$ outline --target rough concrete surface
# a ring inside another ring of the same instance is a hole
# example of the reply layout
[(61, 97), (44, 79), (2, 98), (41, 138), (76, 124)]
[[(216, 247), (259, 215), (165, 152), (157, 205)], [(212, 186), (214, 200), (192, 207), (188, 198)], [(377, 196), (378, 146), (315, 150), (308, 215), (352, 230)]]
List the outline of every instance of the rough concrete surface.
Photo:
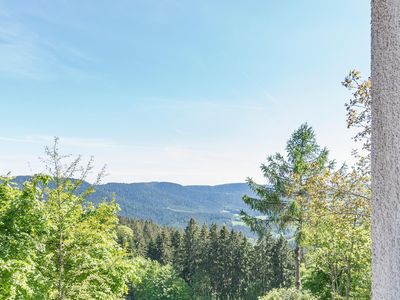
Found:
[(372, 217), (373, 260), (372, 269), (373, 276), (372, 291), (372, 298), (376, 300), (400, 300), (400, 76), (400, 0), (372, 0), (372, 104), (372, 189), (373, 193), (372, 206), (373, 210)]

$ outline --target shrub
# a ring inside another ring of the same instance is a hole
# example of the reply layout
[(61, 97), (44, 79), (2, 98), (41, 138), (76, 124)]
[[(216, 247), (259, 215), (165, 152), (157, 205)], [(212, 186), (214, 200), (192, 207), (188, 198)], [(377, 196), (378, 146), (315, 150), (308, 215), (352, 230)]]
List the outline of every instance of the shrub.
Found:
[(184, 280), (177, 276), (174, 270), (169, 265), (163, 266), (157, 262), (141, 258), (136, 258), (133, 262), (133, 267), (131, 279), (133, 285), (133, 289), (127, 299), (150, 300), (165, 300), (169, 299), (174, 300), (189, 300), (191, 293), (190, 289)]
[(298, 290), (294, 288), (280, 288), (278, 289), (274, 289), (264, 296), (259, 298), (259, 300), (316, 300), (316, 299), (309, 291), (305, 290)]

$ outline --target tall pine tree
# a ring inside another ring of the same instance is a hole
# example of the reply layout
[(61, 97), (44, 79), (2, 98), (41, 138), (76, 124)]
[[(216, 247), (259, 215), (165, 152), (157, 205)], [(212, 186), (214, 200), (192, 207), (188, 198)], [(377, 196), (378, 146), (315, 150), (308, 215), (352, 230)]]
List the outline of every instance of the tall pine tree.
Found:
[(274, 224), (278, 225), (280, 229), (294, 229), (294, 234), (296, 243), (295, 250), (295, 284), (298, 289), (301, 289), (300, 266), (302, 259), (302, 244), (304, 232), (303, 228), (307, 218), (307, 210), (310, 203), (310, 198), (307, 191), (308, 182), (315, 176), (320, 174), (326, 170), (326, 168), (332, 166), (332, 162), (328, 161), (328, 150), (319, 146), (316, 141), (314, 130), (305, 123), (293, 133), (286, 146), (286, 158), (282, 155), (278, 153), (267, 158), (267, 164), (262, 164), (261, 169), (264, 176), (267, 180), (267, 185), (262, 185), (255, 183), (252, 179), (248, 178), (248, 183), (258, 198), (247, 196), (242, 197), (244, 201), (252, 209), (264, 215), (264, 219), (254, 217), (243, 211), (241, 213), (242, 219), (256, 231), (264, 231)]
[(192, 218), (189, 222), (188, 226), (186, 227), (183, 239), (182, 250), (182, 276), (191, 287), (193, 283), (193, 278), (195, 274), (199, 267), (200, 258), (199, 243), (199, 228), (195, 220)]

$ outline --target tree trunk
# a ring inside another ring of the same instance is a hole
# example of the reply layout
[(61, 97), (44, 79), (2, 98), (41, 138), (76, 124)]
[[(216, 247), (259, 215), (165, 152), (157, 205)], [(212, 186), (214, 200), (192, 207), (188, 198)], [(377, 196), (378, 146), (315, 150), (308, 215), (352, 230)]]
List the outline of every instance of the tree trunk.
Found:
[(297, 245), (296, 244), (295, 253), (295, 285), (298, 290), (302, 289), (301, 288), (301, 280), (300, 273), (301, 255), (301, 248)]
[(372, 0), (372, 60), (371, 64), (372, 74), (372, 145), (371, 160), (372, 172), (372, 264), (372, 299), (379, 300), (400, 299), (400, 173), (400, 55), (400, 0)]
[(61, 228), (59, 232), (58, 259), (57, 263), (58, 273), (58, 295), (57, 299), (60, 300), (64, 299), (63, 298), (63, 263), (64, 265), (63, 258), (63, 240), (62, 231)]
[(351, 265), (349, 257), (347, 260), (346, 277), (346, 300), (350, 299), (349, 297), (350, 291), (351, 275)]
[(62, 223), (62, 202), (60, 188), (60, 182), (58, 178), (56, 180), (57, 184), (57, 188), (58, 214), (59, 212), (58, 219), (58, 254), (57, 260), (58, 280), (58, 293), (57, 300), (62, 300), (64, 297), (64, 288), (63, 284), (64, 280), (64, 245), (63, 228)]

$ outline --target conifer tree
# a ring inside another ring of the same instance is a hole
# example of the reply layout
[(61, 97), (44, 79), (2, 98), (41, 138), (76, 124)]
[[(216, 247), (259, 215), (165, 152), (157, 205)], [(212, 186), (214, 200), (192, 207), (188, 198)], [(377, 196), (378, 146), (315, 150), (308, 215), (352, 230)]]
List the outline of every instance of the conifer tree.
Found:
[(199, 235), (198, 247), (199, 253), (199, 257), (198, 268), (194, 276), (193, 281), (193, 285), (192, 287), (194, 292), (199, 299), (210, 299), (212, 292), (212, 288), (208, 268), (210, 257), (208, 252), (209, 244), (209, 228), (205, 223), (201, 228)]
[(193, 278), (195, 274), (199, 267), (200, 256), (199, 247), (199, 229), (197, 224), (195, 220), (191, 218), (187, 227), (186, 227), (183, 239), (182, 252), (182, 276), (191, 287), (193, 283)]
[(249, 247), (247, 240), (240, 234), (233, 230), (232, 230), (230, 234), (229, 242), (230, 252), (230, 268), (229, 272), (231, 285), (230, 283), (229, 299), (238, 299), (245, 296), (250, 276), (250, 266)]
[(163, 229), (161, 233), (157, 236), (155, 244), (156, 257), (155, 259), (163, 265), (170, 263), (171, 259), (171, 252), (170, 245), (169, 236), (166, 230), (167, 229)]
[[(284, 238), (277, 241), (267, 232), (254, 246), (240, 233), (234, 230), (229, 230), (226, 226), (222, 227), (212, 224), (210, 229), (204, 224), (200, 229), (194, 220), (190, 221), (183, 235), (181, 230), (176, 229), (162, 228), (148, 221), (136, 220), (130, 220), (127, 224), (137, 228), (147, 223), (148, 228), (152, 228), (152, 232), (159, 232), (167, 234), (170, 241), (168, 249), (172, 255), (171, 263), (176, 273), (183, 277), (185, 273), (190, 275), (184, 279), (189, 280), (193, 294), (193, 299), (201, 300), (220, 299), (255, 299), (267, 292), (275, 286), (286, 286), (288, 282), (293, 282), (293, 252), (288, 246)], [(157, 248), (157, 243), (162, 235), (159, 233), (155, 239), (152, 235), (149, 245), (149, 254), (153, 260), (158, 260), (161, 256)]]
[(220, 231), (219, 235), (219, 239), (218, 268), (218, 282), (217, 280), (218, 288), (218, 292), (219, 296), (223, 299), (227, 298), (229, 293), (229, 289), (231, 284), (230, 280), (231, 258), (230, 252), (231, 250), (229, 246), (229, 232), (226, 226), (223, 226)]
[(180, 231), (178, 230), (174, 230), (171, 235), (171, 246), (172, 260), (171, 258), (172, 265), (176, 271), (180, 274), (182, 271), (182, 236)]
[(271, 288), (277, 288), (290, 287), (293, 281), (294, 270), (294, 266), (293, 251), (289, 248), (287, 240), (281, 235), (275, 242), (272, 249), (271, 258), (272, 266), (272, 271), (273, 275), (271, 279)]
[(218, 292), (218, 283), (220, 271), (219, 266), (219, 260), (220, 256), (219, 251), (220, 251), (219, 242), (219, 236), (218, 229), (216, 224), (212, 224), (210, 228), (209, 236), (209, 240), (207, 253), (209, 258), (205, 264), (209, 274), (211, 285), (211, 295), (216, 296)]
[(207, 253), (206, 253), (209, 240), (209, 230), (207, 225), (205, 223), (201, 228), (201, 230), (199, 236), (199, 250), (201, 254), (202, 260), (203, 258), (206, 259), (207, 257)]
[(147, 248), (147, 252), (146, 256), (152, 260), (158, 260), (159, 258), (159, 254), (157, 250), (157, 246), (155, 241), (151, 240), (148, 244)]
[(275, 242), (270, 232), (267, 232), (258, 239), (257, 243), (254, 248), (254, 272), (255, 270), (254, 279), (254, 287), (257, 293), (262, 295), (267, 291), (271, 289), (272, 285), (272, 281), (274, 276), (280, 276), (280, 274), (274, 274), (272, 266), (272, 255)]
[(289, 228), (294, 228), (295, 244), (295, 284), (297, 289), (301, 289), (300, 266), (302, 259), (302, 244), (304, 232), (303, 228), (307, 218), (307, 209), (310, 204), (310, 198), (307, 191), (308, 182), (315, 176), (320, 174), (333, 165), (328, 159), (328, 150), (319, 146), (316, 141), (314, 130), (306, 124), (303, 124), (293, 133), (286, 146), (286, 158), (282, 155), (278, 153), (267, 158), (267, 164), (262, 164), (261, 169), (264, 176), (267, 180), (267, 185), (262, 185), (255, 183), (250, 177), (248, 180), (249, 185), (258, 198), (247, 196), (243, 197), (244, 202), (250, 206), (250, 208), (264, 215), (264, 219), (254, 217), (243, 211), (241, 213), (242, 218), (254, 230), (259, 232), (267, 230), (274, 224), (278, 225), (281, 230)]

